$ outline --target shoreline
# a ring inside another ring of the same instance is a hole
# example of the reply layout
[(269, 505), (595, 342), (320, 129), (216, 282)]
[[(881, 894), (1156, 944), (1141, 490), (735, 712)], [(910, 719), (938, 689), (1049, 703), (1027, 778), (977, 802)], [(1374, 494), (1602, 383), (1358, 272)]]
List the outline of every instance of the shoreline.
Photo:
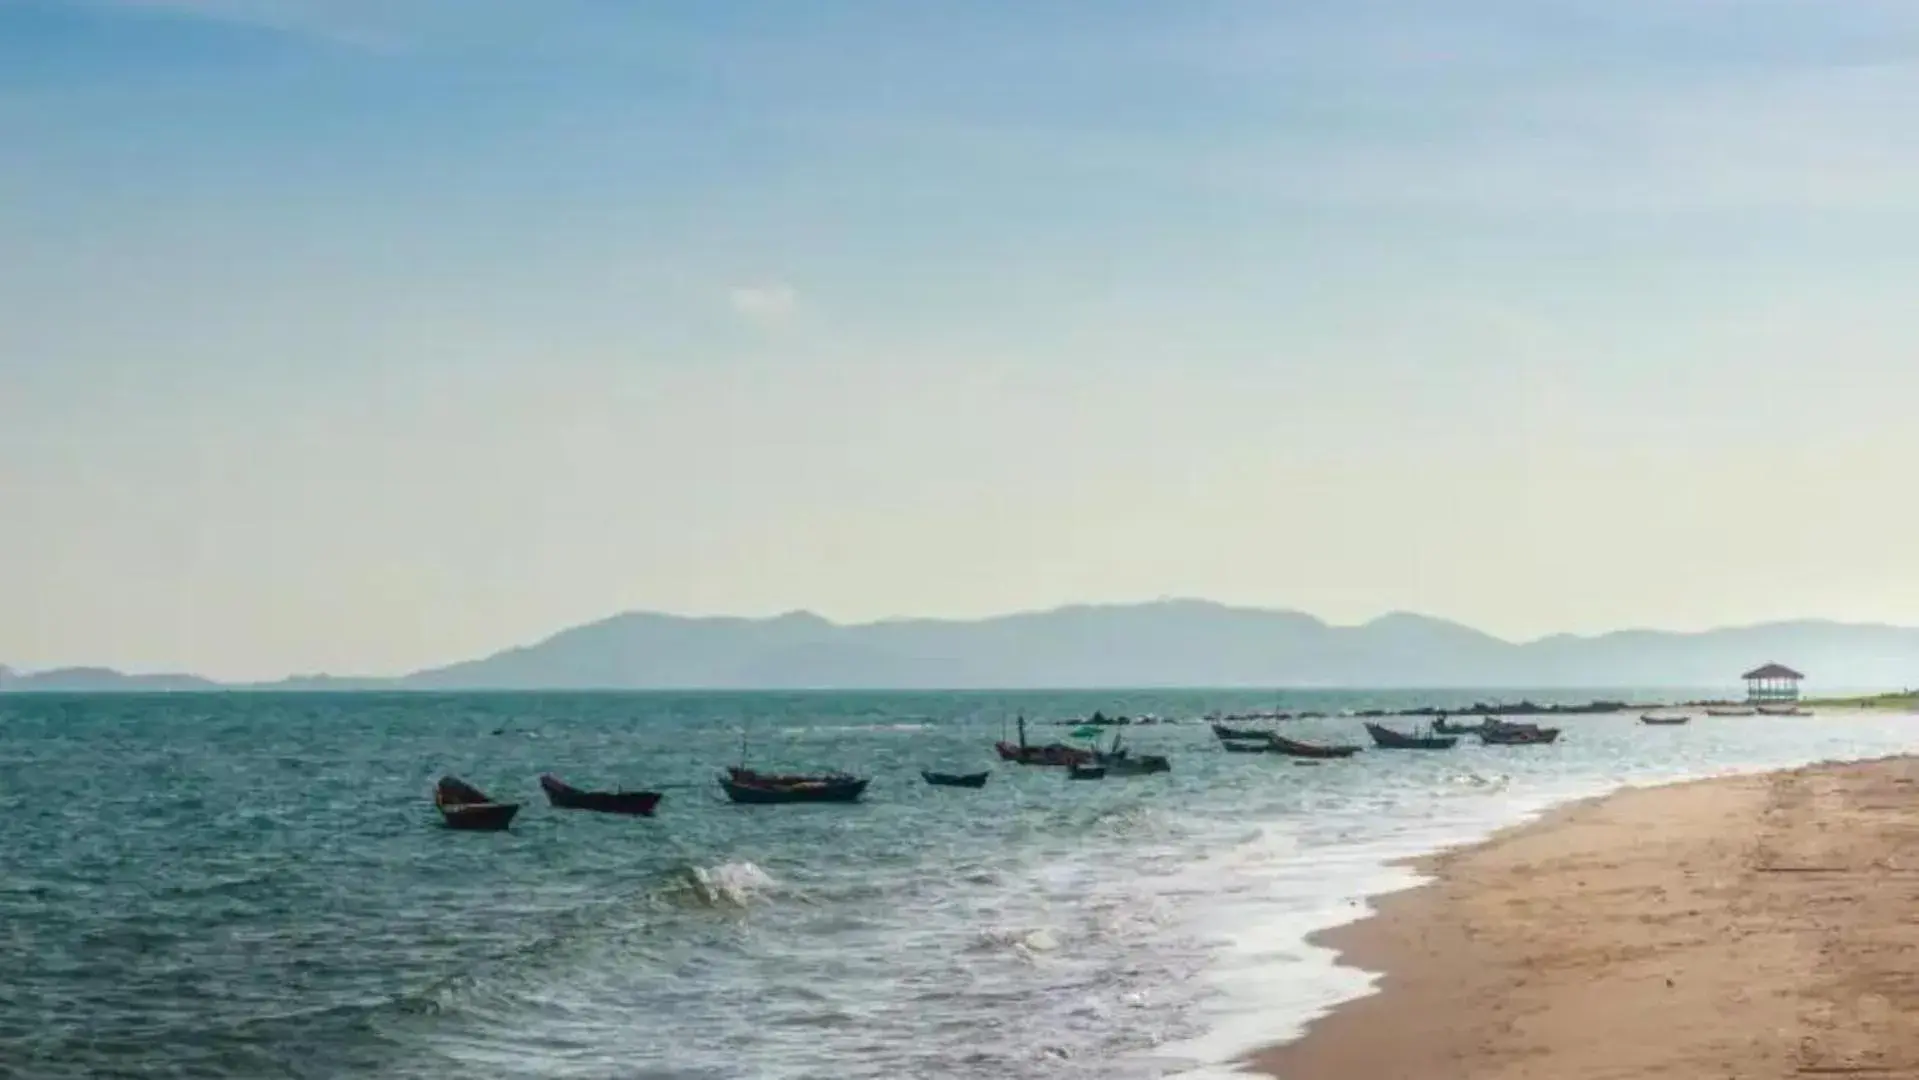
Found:
[(1308, 1023), (1301, 1038), (1241, 1057), (1248, 1072), (1291, 1080), (1379, 1080), (1551, 1076), (1558, 1080), (1632, 1076), (1919, 1075), (1919, 978), (1908, 974), (1919, 951), (1919, 849), (1919, 758), (1906, 756), (1629, 788), (1564, 804), (1482, 841), (1406, 861), (1425, 883), (1371, 899), (1372, 915), (1310, 936), (1310, 944), (1334, 950), (1340, 965), (1376, 974), (1373, 990)]

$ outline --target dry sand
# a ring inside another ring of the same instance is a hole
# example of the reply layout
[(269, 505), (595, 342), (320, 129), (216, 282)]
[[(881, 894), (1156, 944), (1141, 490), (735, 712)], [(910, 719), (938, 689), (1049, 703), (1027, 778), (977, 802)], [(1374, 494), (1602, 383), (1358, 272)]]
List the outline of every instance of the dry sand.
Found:
[(1919, 761), (1899, 758), (1631, 791), (1566, 808), (1534, 824), (1423, 863), (1434, 884), (1383, 899), (1378, 916), (1325, 934), (1321, 940), (1364, 969), (1386, 972), (1380, 994), (1348, 1004), (1312, 1026), (1301, 1041), (1254, 1055), (1253, 1067), (1286, 1080), (1590, 1080), (1812, 1077), (1919, 1078)]

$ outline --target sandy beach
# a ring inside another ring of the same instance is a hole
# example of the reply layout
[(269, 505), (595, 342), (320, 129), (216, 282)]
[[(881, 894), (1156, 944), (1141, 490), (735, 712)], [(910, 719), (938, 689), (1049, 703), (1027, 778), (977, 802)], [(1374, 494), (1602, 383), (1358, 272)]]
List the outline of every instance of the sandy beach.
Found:
[(1252, 1067), (1285, 1080), (1588, 1080), (1638, 1078), (1919, 1077), (1919, 759), (1893, 759), (1635, 790), (1572, 806), (1488, 842), (1424, 861), (1433, 884), (1383, 899), (1377, 916), (1323, 935), (1350, 965), (1385, 973), (1377, 995), (1350, 1003), (1311, 1026), (1303, 1040), (1253, 1055)]

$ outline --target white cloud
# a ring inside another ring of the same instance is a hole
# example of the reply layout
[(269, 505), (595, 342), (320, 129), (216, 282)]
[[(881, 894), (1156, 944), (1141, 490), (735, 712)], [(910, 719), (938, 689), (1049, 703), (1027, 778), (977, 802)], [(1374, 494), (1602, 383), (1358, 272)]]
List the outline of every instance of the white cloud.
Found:
[(764, 324), (776, 323), (788, 319), (798, 311), (800, 304), (798, 293), (791, 285), (781, 282), (734, 286), (727, 295), (729, 305), (737, 315), (749, 321)]

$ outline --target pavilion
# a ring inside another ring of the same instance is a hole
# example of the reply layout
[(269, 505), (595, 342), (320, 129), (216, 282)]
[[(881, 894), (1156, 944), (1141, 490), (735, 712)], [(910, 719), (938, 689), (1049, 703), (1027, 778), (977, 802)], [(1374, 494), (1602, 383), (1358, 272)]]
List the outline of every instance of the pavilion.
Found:
[(1769, 663), (1763, 666), (1747, 672), (1741, 677), (1747, 683), (1747, 701), (1754, 703), (1789, 703), (1798, 701), (1800, 694), (1799, 683), (1805, 676), (1801, 673), (1778, 663)]

